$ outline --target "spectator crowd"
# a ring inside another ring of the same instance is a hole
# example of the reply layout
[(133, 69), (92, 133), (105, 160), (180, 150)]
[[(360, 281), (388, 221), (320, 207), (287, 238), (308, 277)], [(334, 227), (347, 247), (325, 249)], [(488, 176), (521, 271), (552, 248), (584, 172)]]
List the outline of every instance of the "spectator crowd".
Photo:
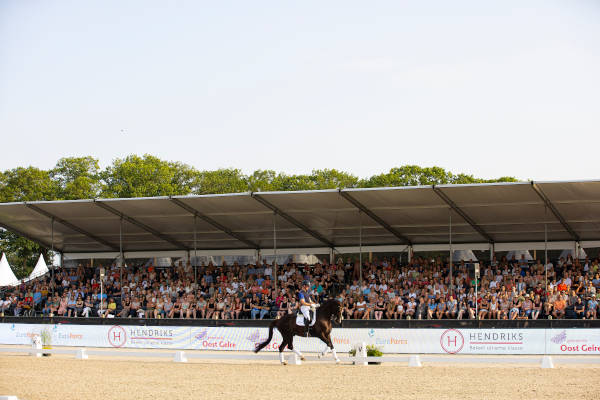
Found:
[(53, 278), (50, 274), (12, 288), (4, 288), (0, 295), (0, 315), (21, 316), (31, 315), (73, 317), (252, 319), (274, 318), (297, 311), (297, 294), (303, 280), (310, 280), (312, 294), (319, 302), (328, 297), (338, 298), (344, 304), (344, 317), (348, 319), (530, 319), (548, 318), (593, 319), (598, 318), (598, 302), (600, 298), (600, 269), (598, 260), (562, 258), (554, 263), (528, 262), (524, 259), (494, 259), (480, 267), (480, 277), (476, 283), (472, 264), (463, 262), (454, 265), (451, 277), (448, 266), (441, 258), (429, 259), (417, 257), (402, 265), (393, 257), (362, 263), (362, 273), (359, 264), (350, 260), (311, 265), (291, 263), (277, 266), (277, 276), (272, 266), (259, 263), (255, 265), (204, 265), (196, 267), (180, 262), (171, 267), (161, 268), (142, 264), (121, 269), (115, 264), (108, 266), (101, 287), (99, 267), (58, 268)]

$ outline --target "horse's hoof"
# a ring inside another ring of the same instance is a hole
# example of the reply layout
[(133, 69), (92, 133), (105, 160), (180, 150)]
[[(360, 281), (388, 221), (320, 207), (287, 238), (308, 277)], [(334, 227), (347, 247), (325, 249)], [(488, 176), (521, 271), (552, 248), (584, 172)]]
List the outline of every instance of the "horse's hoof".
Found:
[(338, 365), (342, 362), (338, 359), (335, 360), (336, 365)]
[(321, 353), (318, 353), (318, 359), (321, 359), (322, 355)]
[(284, 361), (280, 364), (283, 365), (284, 365), (284, 366), (288, 364), (287, 361)]
[(306, 360), (304, 356), (301, 356), (300, 359), (301, 361), (305, 361)]

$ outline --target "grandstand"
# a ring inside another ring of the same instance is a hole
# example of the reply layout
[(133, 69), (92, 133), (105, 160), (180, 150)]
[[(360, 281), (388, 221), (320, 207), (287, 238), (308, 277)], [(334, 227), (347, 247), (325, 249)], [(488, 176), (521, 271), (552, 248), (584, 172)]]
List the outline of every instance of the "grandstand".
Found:
[[(600, 247), (600, 231), (596, 217), (600, 181), (540, 182), (287, 192), (267, 192), (201, 196), (181, 196), (154, 198), (8, 203), (0, 205), (0, 225), (60, 253), (64, 264), (70, 261), (75, 268), (51, 268), (51, 273), (4, 291), (0, 312), (11, 316), (109, 317), (161, 319), (253, 319), (274, 318), (297, 308), (294, 296), (302, 280), (311, 279), (313, 293), (320, 298), (336, 296), (343, 302), (346, 319), (383, 320), (500, 319), (517, 320), (540, 319), (596, 319), (600, 286), (598, 258), (572, 257)], [(310, 265), (291, 262), (266, 264), (263, 258), (294, 254), (317, 254), (321, 261)], [(202, 255), (253, 258), (251, 263), (200, 262)], [(454, 250), (476, 250), (479, 260), (450, 261)], [(540, 251), (534, 259), (501, 256), (511, 249)], [(169, 256), (174, 262), (166, 267), (146, 259)], [(567, 249), (566, 257), (551, 258), (548, 252)]]

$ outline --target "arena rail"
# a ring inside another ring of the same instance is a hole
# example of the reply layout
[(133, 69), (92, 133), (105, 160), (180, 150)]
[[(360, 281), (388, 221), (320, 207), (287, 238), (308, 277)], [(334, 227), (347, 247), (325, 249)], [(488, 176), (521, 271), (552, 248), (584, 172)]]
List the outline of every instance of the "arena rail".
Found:
[[(376, 363), (387, 363), (406, 364), (410, 367), (422, 367), (422, 362), (431, 363), (456, 364), (523, 364), (538, 365), (542, 368), (554, 368), (554, 363), (563, 364), (600, 364), (600, 357), (596, 356), (530, 356), (511, 356), (477, 357), (462, 355), (428, 356), (412, 355), (398, 355), (375, 357), (368, 357), (358, 352), (356, 356), (343, 356), (338, 358), (343, 362), (361, 366)], [(20, 347), (5, 347), (0, 348), (0, 353), (25, 353), (39, 357), (44, 354), (61, 354), (74, 355), (76, 359), (85, 360), (90, 356), (107, 357), (169, 358), (176, 362), (186, 362), (190, 359), (213, 360), (274, 361), (278, 361), (278, 354), (241, 354), (236, 352), (220, 353), (208, 353), (201, 351), (192, 352), (176, 351), (144, 351), (90, 350), (86, 348), (57, 348), (47, 349)], [(314, 355), (307, 355), (302, 358), (306, 361), (334, 362), (331, 358)], [(289, 364), (301, 365), (302, 361), (295, 353), (289, 353)]]

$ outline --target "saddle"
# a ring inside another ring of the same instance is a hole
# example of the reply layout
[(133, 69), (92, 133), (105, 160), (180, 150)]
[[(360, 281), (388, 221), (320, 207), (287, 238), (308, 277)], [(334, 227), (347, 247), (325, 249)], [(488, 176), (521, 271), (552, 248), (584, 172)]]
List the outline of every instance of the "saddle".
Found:
[[(296, 324), (299, 326), (305, 326), (304, 321), (304, 315), (300, 312), (298, 310), (296, 318)], [(310, 326), (314, 326), (314, 325), (316, 321), (315, 315), (315, 311), (311, 310), (309, 311), (310, 319)]]

